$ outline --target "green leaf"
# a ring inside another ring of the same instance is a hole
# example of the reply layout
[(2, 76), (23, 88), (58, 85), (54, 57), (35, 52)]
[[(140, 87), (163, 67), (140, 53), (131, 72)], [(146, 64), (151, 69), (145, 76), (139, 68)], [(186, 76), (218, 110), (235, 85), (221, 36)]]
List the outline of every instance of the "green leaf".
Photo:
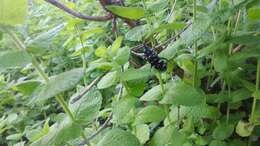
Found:
[(174, 23), (164, 24), (162, 24), (157, 28), (153, 31), (153, 33), (160, 32), (164, 30), (167, 30), (172, 31), (182, 29), (185, 25), (185, 23), (175, 22)]
[(155, 86), (146, 92), (140, 99), (142, 101), (150, 101), (159, 100), (162, 95), (162, 93), (160, 85), (156, 85), (158, 86)]
[(31, 136), (30, 141), (35, 141), (41, 138), (45, 135), (48, 134), (49, 130), (50, 130), (49, 123), (50, 118), (48, 118), (45, 122), (44, 126), (39, 132), (35, 133), (34, 134), (33, 136), (32, 134), (32, 138)]
[(247, 145), (245, 141), (244, 143), (242, 140), (235, 139), (233, 140), (227, 143), (229, 144), (226, 145), (231, 146), (246, 146)]
[(112, 107), (113, 117), (113, 121), (119, 124), (125, 123), (129, 123), (133, 121), (134, 120), (134, 116), (131, 112), (131, 110), (135, 108), (135, 104), (137, 103), (137, 99), (135, 98), (124, 98), (126, 99), (121, 99), (121, 100), (114, 103), (113, 103)]
[(127, 63), (128, 60), (130, 55), (130, 51), (128, 47), (122, 47), (124, 48), (120, 48), (117, 53), (115, 57), (113, 58), (117, 64), (121, 65), (125, 65), (123, 64)]
[(244, 62), (246, 59), (254, 57), (255, 58), (260, 58), (260, 48), (253, 46), (255, 47), (248, 47), (232, 55), (229, 59), (230, 61), (237, 62)]
[(218, 140), (215, 140), (211, 141), (212, 142), (208, 145), (211, 146), (226, 146), (226, 142)]
[(32, 39), (33, 40), (27, 40), (29, 41), (25, 42), (28, 47), (31, 48), (29, 47), (38, 48), (36, 47), (41, 48), (48, 48), (51, 43), (53, 39), (53, 38), (57, 36), (59, 32), (61, 32), (66, 25), (63, 23), (62, 23), (47, 31), (45, 31), (41, 33), (37, 36)]
[(149, 105), (151, 106), (148, 106), (140, 110), (136, 116), (135, 124), (136, 123), (143, 123), (158, 122), (162, 121), (165, 117), (166, 115), (163, 109), (159, 107), (154, 105)]
[(60, 123), (56, 123), (50, 127), (48, 134), (47, 134), (40, 139), (32, 143), (30, 146), (44, 146), (61, 145), (63, 143), (76, 138), (80, 136), (81, 130), (81, 126), (76, 123), (72, 122), (68, 117), (65, 117)]
[(240, 35), (238, 36), (234, 36), (228, 39), (227, 42), (237, 44), (246, 45), (255, 46), (253, 45), (258, 45), (260, 44), (259, 40), (260, 42), (260, 38), (259, 36), (249, 35)]
[(160, 52), (159, 56), (163, 58), (165, 58), (169, 60), (173, 59), (176, 55), (178, 51), (178, 50), (183, 44), (183, 42), (179, 40), (175, 41), (175, 42), (168, 45), (166, 49), (165, 49), (161, 52)]
[(13, 25), (20, 24), (24, 23), (27, 13), (27, 9), (28, 3), (27, 5), (27, 0), (19, 0), (14, 2), (9, 0), (1, 0), (0, 3), (0, 23), (9, 25)]
[(123, 39), (122, 35), (121, 37), (120, 35), (113, 43), (110, 49), (111, 50), (113, 54), (115, 54), (121, 46)]
[(103, 59), (99, 59), (94, 61), (89, 63), (89, 67), (87, 68), (87, 72), (90, 72), (96, 69), (98, 69), (102, 70), (107, 71), (111, 70), (113, 66), (112, 63), (108, 62)]
[(235, 103), (246, 99), (250, 98), (251, 94), (252, 93), (248, 90), (244, 88), (237, 90), (231, 93), (231, 95), (230, 95), (232, 99), (232, 103)]
[(152, 74), (150, 68), (145, 67), (147, 68), (135, 69), (129, 69), (124, 72), (120, 74), (120, 79), (123, 81), (128, 81), (140, 79), (146, 78)]
[(253, 7), (249, 9), (248, 12), (248, 17), (252, 20), (259, 20), (260, 18), (260, 14), (259, 16), (260, 12), (260, 7)]
[(168, 104), (172, 104), (188, 106), (192, 106), (199, 105), (205, 102), (205, 96), (200, 92), (196, 89), (190, 85), (185, 83), (182, 81), (175, 81), (177, 82), (172, 82), (167, 84), (166, 87), (166, 92), (164, 98), (159, 102), (161, 103)]
[(257, 99), (260, 99), (260, 90), (258, 90), (256, 91), (251, 95)]
[(251, 92), (255, 92), (256, 87), (254, 86), (256, 85), (246, 80), (240, 80), (243, 86)]
[(185, 143), (187, 138), (184, 134), (179, 132), (175, 127), (170, 125), (170, 126), (159, 128), (154, 135), (151, 140), (151, 146), (181, 146)]
[(107, 48), (103, 46), (100, 47), (95, 50), (95, 54), (97, 57), (106, 58), (107, 56)]
[(253, 125), (248, 122), (247, 122), (240, 120), (237, 125), (236, 128), (236, 132), (239, 136), (243, 137), (247, 137), (251, 135), (254, 129), (254, 125)]
[(101, 107), (102, 102), (102, 98), (101, 93), (97, 90), (93, 88), (91, 90), (77, 101), (74, 103), (69, 105), (69, 109), (74, 113), (76, 120), (80, 122), (80, 123), (84, 123), (84, 124), (92, 122), (97, 116)]
[(191, 75), (193, 74), (194, 70), (193, 56), (189, 54), (183, 54), (179, 55), (176, 59), (177, 64), (186, 72)]
[(130, 93), (127, 93), (135, 97), (141, 97), (139, 96), (143, 95), (144, 90), (145, 90), (147, 79), (142, 79), (138, 80), (134, 80), (130, 81), (127, 82), (127, 86), (129, 90)]
[(125, 39), (131, 41), (141, 41), (143, 37), (147, 34), (147, 30), (148, 26), (146, 25), (140, 25), (142, 26), (137, 26), (128, 31), (125, 35)]
[(222, 73), (227, 71), (229, 67), (228, 57), (226, 53), (222, 52), (219, 52), (215, 53), (213, 60), (214, 64), (214, 67), (216, 71)]
[(74, 69), (60, 74), (56, 76), (51, 78), (49, 82), (47, 82), (44, 86), (39, 89), (39, 92), (35, 93), (33, 100), (34, 102), (43, 101), (55, 96), (63, 92), (71, 89), (76, 86), (79, 81), (80, 81), (84, 74), (84, 73), (83, 69), (79, 68), (78, 69)]
[(21, 139), (23, 135), (22, 133), (18, 133), (16, 134), (9, 135), (5, 138), (8, 140), (10, 140), (17, 141)]
[(14, 88), (25, 95), (32, 95), (33, 91), (42, 83), (40, 81), (32, 80), (27, 80), (29, 81), (24, 81), (16, 84), (14, 87)]
[(231, 136), (234, 130), (234, 126), (232, 125), (225, 124), (221, 124), (219, 125), (214, 129), (213, 134), (213, 138), (217, 139), (218, 140), (224, 140)]
[(106, 133), (106, 134), (98, 143), (96, 146), (140, 146), (139, 140), (133, 135), (129, 132), (119, 129), (113, 129)]
[(12, 146), (25, 146), (25, 143), (27, 142), (23, 141), (18, 143), (17, 143)]
[(103, 77), (102, 78), (97, 85), (98, 89), (104, 89), (110, 87), (114, 85), (118, 82), (118, 76), (117, 71), (112, 71), (114, 72), (110, 72), (108, 73)]
[(145, 124), (141, 124), (136, 126), (136, 130), (134, 132), (135, 135), (139, 140), (142, 145), (144, 144), (149, 140), (150, 134), (149, 126)]
[(23, 67), (28, 64), (31, 63), (31, 58), (29, 54), (24, 51), (9, 51), (5, 52), (1, 52), (0, 55), (0, 71), (8, 68), (21, 67)]
[(186, 45), (189, 45), (195, 41), (193, 40), (196, 40), (200, 38), (206, 31), (209, 27), (212, 22), (213, 22), (213, 18), (211, 18), (208, 16), (204, 16), (202, 17), (198, 17), (196, 21), (181, 34), (181, 37), (184, 41)]
[(143, 8), (139, 7), (125, 7), (113, 5), (109, 5), (111, 6), (106, 6), (107, 9), (113, 13), (117, 15), (122, 17), (136, 20), (141, 18), (144, 17), (145, 12)]

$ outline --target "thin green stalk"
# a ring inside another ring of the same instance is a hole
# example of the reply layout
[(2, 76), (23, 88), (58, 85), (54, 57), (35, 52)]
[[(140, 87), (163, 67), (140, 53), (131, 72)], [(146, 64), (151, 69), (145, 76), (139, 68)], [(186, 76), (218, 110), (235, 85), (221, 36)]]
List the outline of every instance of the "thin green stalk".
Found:
[[(162, 77), (160, 72), (157, 72), (156, 75), (159, 81), (159, 82), (161, 89), (161, 93), (164, 94), (165, 92), (165, 87), (163, 83)], [(170, 117), (169, 114), (169, 106), (165, 104), (166, 105), (163, 105), (164, 110), (166, 115), (167, 115), (168, 122), (171, 123)]]
[[(252, 123), (252, 125), (255, 121), (255, 115), (254, 117), (255, 113), (256, 105), (257, 101), (257, 97), (256, 96), (252, 97), (255, 98), (253, 100), (251, 113), (250, 117), (250, 121), (249, 119), (250, 123)], [(256, 87), (255, 92), (258, 92), (259, 91), (259, 87), (260, 75), (260, 59), (258, 59), (257, 63), (257, 67), (256, 80), (256, 84), (255, 82), (256, 86), (255, 84)]]
[[(230, 113), (230, 104), (231, 103), (227, 102), (227, 106), (226, 119), (226, 123), (228, 124), (229, 123)], [(230, 100), (231, 96), (231, 88), (229, 83), (228, 85), (228, 97)]]
[[(152, 20), (151, 22), (150, 18), (147, 17), (147, 22), (149, 27), (149, 31), (152, 31)], [(147, 10), (147, 7), (144, 0), (142, 0), (142, 3), (145, 10)]]
[(252, 137), (250, 136), (249, 135), (248, 142), (247, 146), (251, 146), (251, 141)]
[(241, 15), (241, 10), (239, 10), (237, 15), (236, 20), (234, 31), (234, 33), (236, 33), (238, 26)]
[(54, 97), (56, 98), (56, 99), (62, 107), (65, 112), (70, 118), (72, 121), (76, 121), (75, 117), (74, 116), (70, 109), (69, 109), (67, 104), (62, 96), (58, 95)]
[(170, 13), (168, 16), (167, 22), (168, 20), (168, 23), (173, 14), (177, 1), (178, 0), (174, 0), (174, 2), (170, 1), (172, 3), (170, 3), (172, 6)]
[(50, 81), (49, 80), (48, 76), (41, 68), (39, 64), (34, 56), (32, 56), (32, 64), (36, 69), (40, 75), (44, 80), (46, 82)]
[[(82, 56), (81, 54), (82, 62), (82, 66), (84, 71), (84, 75), (86, 72), (86, 68), (87, 66), (85, 56), (85, 48), (82, 38), (81, 38), (79, 29), (77, 25), (75, 25), (75, 27), (77, 31), (80, 42), (82, 47), (82, 52), (81, 50)], [(85, 76), (84, 76), (83, 80), (84, 78), (84, 84), (86, 87), (87, 83)]]
[(177, 111), (178, 109), (177, 114), (177, 126), (179, 130), (180, 128), (180, 122), (181, 124), (180, 117), (180, 106), (178, 104)]
[[(196, 61), (198, 51), (197, 44), (197, 40), (195, 40), (194, 45), (194, 53), (195, 61), (194, 66), (193, 81), (193, 86), (196, 87), (197, 83), (197, 79), (198, 73), (197, 69), (198, 71), (198, 66), (197, 59)], [(197, 1), (195, 0), (193, 0), (193, 18), (195, 23), (196, 19), (197, 11), (196, 5)]]
[(156, 74), (159, 81), (159, 82), (161, 89), (162, 95), (165, 91), (165, 90), (162, 78), (160, 73), (159, 72)]

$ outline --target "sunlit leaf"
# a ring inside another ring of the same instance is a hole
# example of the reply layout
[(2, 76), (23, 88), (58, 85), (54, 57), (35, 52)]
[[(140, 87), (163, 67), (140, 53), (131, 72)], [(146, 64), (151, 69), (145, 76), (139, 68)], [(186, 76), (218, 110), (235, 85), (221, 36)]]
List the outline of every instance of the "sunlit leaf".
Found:
[(14, 2), (15, 1), (5, 0), (1, 0), (0, 3), (0, 23), (10, 25), (20, 24), (24, 23), (26, 17), (27, 11), (27, 7), (28, 5), (27, 0), (18, 0)]
[(251, 135), (253, 131), (254, 127), (255, 126), (247, 122), (240, 120), (237, 125), (236, 128), (236, 132), (239, 136), (243, 137), (247, 137)]
[(111, 11), (115, 14), (122, 17), (137, 20), (135, 19), (139, 19), (143, 17), (145, 12), (143, 8), (137, 7), (125, 7), (113, 5), (108, 6), (106, 8), (110, 11)]
[(121, 46), (123, 40), (123, 36), (119, 36), (113, 43), (110, 49), (112, 52), (113, 53), (115, 54)]
[(253, 20), (259, 20), (260, 18), (259, 14), (260, 12), (260, 7), (253, 7), (249, 9), (248, 12), (248, 17)]

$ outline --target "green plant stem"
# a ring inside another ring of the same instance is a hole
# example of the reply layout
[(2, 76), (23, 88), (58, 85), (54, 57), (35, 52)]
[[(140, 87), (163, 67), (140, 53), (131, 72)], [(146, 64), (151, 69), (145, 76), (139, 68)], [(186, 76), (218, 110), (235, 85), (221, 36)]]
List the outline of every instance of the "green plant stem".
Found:
[[(163, 96), (165, 92), (165, 88), (163, 82), (162, 77), (160, 72), (157, 72), (156, 75), (159, 81), (159, 82), (161, 89), (161, 90)], [(169, 109), (168, 105), (164, 104), (166, 105), (163, 105), (164, 110), (166, 115), (167, 115), (168, 122), (171, 123), (170, 117), (169, 114)]]
[(158, 78), (161, 89), (162, 94), (164, 94), (165, 90), (163, 82), (161, 75), (161, 73), (157, 72), (159, 73), (156, 73), (157, 78)]
[[(87, 66), (85, 56), (85, 49), (86, 49), (83, 42), (81, 35), (80, 37), (80, 32), (78, 27), (76, 24), (75, 27), (77, 31), (80, 42), (82, 47), (82, 52), (81, 50), (82, 56), (81, 54), (82, 62), (82, 66), (84, 71), (84, 75), (86, 72), (86, 68)], [(84, 78), (84, 84), (86, 87), (87, 83), (85, 76), (84, 76), (83, 80)]]
[(35, 57), (32, 57), (32, 64), (36, 69), (41, 77), (43, 78), (45, 82), (48, 82), (49, 80), (48, 76), (41, 68)]
[(174, 2), (170, 1), (170, 5), (172, 6), (171, 9), (170, 14), (169, 14), (167, 19), (168, 23), (173, 14), (177, 1), (178, 0), (174, 0)]
[[(226, 119), (226, 123), (228, 124), (229, 123), (230, 113), (230, 104), (231, 103), (227, 102), (227, 106)], [(228, 97), (230, 100), (231, 96), (231, 88), (229, 84), (228, 85)]]
[[(150, 33), (152, 30), (152, 22), (149, 17), (146, 17), (149, 28)], [(147, 11), (147, 7), (144, 0), (142, 0), (142, 4), (144, 9)]]
[(69, 109), (67, 104), (62, 96), (58, 95), (54, 97), (56, 98), (56, 99), (59, 103), (65, 112), (70, 118), (71, 120), (75, 122), (76, 120), (73, 114), (70, 109)]
[(234, 29), (234, 33), (236, 33), (238, 26), (241, 15), (241, 10), (239, 10), (237, 14), (236, 21)]
[[(249, 122), (252, 124), (255, 122), (255, 117), (254, 117), (256, 106), (257, 101), (257, 97), (256, 96), (252, 97), (255, 98), (253, 100), (251, 113)], [(259, 58), (257, 62), (257, 66), (256, 81), (255, 85), (256, 87), (255, 92), (258, 92), (259, 88), (260, 74), (260, 60)]]
[[(193, 82), (193, 86), (196, 87), (197, 83), (198, 70), (198, 66), (197, 59), (196, 61), (198, 51), (197, 44), (197, 40), (195, 40), (194, 43), (194, 56), (195, 60), (194, 65)], [(197, 1), (195, 0), (193, 0), (193, 18), (195, 23), (196, 19), (197, 11), (196, 5)]]

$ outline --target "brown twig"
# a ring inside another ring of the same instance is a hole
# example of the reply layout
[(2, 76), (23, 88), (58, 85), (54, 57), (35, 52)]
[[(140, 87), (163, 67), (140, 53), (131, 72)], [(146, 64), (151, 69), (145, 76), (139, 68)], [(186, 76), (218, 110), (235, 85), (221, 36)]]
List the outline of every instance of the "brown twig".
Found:
[(244, 45), (240, 45), (236, 46), (236, 47), (232, 49), (232, 53), (236, 53), (236, 52), (240, 51), (243, 46)]
[(44, 0), (47, 2), (66, 12), (71, 15), (81, 19), (95, 21), (104, 21), (111, 20), (113, 17), (110, 13), (104, 16), (88, 16), (81, 14), (83, 13), (77, 12), (69, 8), (65, 5), (56, 0)]
[(89, 91), (93, 86), (97, 84), (106, 73), (102, 74), (102, 75), (98, 77), (94, 80), (87, 86), (84, 88), (82, 92), (77, 95), (77, 96), (72, 99), (71, 104), (75, 103), (77, 101)]
[(112, 32), (117, 33), (117, 18), (115, 16), (112, 20)]

